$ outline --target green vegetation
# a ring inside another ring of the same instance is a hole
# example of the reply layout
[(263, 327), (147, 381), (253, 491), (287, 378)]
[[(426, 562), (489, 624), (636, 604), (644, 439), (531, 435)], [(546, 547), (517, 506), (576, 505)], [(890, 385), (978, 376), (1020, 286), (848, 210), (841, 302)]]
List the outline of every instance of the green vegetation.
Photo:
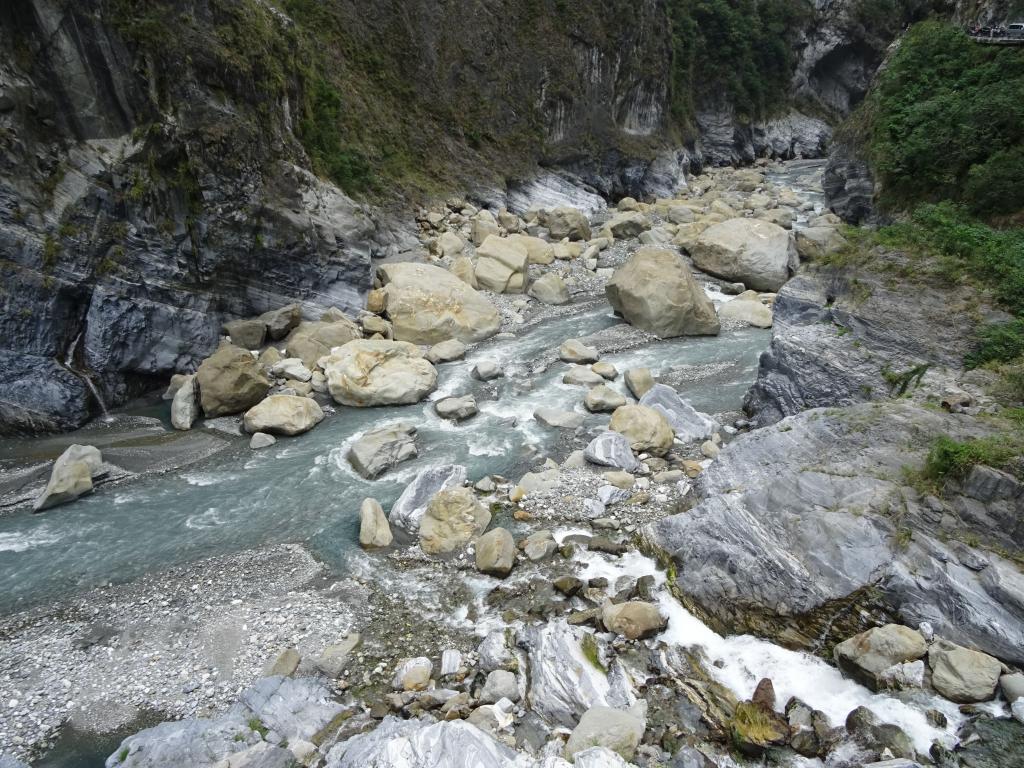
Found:
[(938, 438), (932, 446), (925, 463), (922, 476), (925, 480), (938, 484), (947, 479), (964, 480), (974, 466), (981, 464), (998, 468), (1006, 467), (1013, 458), (1019, 457), (1024, 446), (1018, 436), (1002, 435), (963, 442), (959, 442), (945, 436)]
[(250, 730), (258, 733), (261, 737), (265, 737), (270, 730), (256, 717), (252, 717), (247, 721), (247, 725)]
[(596, 640), (591, 633), (585, 633), (580, 642), (580, 647), (583, 654), (587, 661), (596, 669), (607, 674), (607, 670), (601, 662), (599, 648)]
[(678, 121), (692, 120), (695, 103), (718, 94), (727, 97), (735, 106), (739, 115), (748, 119), (767, 116), (786, 105), (794, 66), (792, 38), (812, 17), (814, 6), (804, 0), (670, 0), (668, 7), (672, 28), (673, 57), (672, 92), (673, 112)]
[(868, 122), (868, 146), (871, 162), (882, 184), (882, 202), (891, 209), (906, 208), (920, 202), (959, 201), (976, 215), (1013, 214), (1024, 209), (1024, 185), (1018, 182), (1024, 175), (1024, 58), (1018, 49), (978, 45), (957, 28), (939, 21), (926, 21), (911, 27), (887, 68), (879, 74), (878, 84), (862, 108), (860, 117)]
[(123, 747), (120, 751), (118, 755), (118, 761), (123, 763), (127, 758), (129, 754), (129, 747)]

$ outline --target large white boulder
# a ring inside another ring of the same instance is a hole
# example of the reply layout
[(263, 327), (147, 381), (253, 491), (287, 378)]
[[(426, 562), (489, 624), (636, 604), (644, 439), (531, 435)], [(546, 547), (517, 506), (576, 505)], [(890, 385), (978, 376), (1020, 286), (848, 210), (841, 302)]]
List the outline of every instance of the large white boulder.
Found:
[(437, 370), (422, 354), (419, 348), (408, 342), (388, 340), (356, 340), (334, 349), (331, 354), (320, 359), (319, 363), (327, 378), (328, 388), (333, 399), (340, 404), (357, 407), (412, 404), (418, 402), (436, 387)]
[(38, 511), (72, 501), (92, 491), (93, 487), (92, 478), (101, 472), (102, 459), (100, 451), (93, 446), (75, 444), (68, 447), (56, 460), (51, 471), (51, 476), (44, 490), (34, 504), (34, 510)]
[(763, 291), (778, 291), (798, 269), (799, 262), (793, 234), (776, 225), (759, 219), (745, 218), (733, 218), (713, 225), (702, 232), (690, 245), (689, 250), (695, 266), (708, 273), (727, 280), (743, 282), (747, 287)]
[(384, 285), (385, 311), (392, 323), (395, 340), (430, 345), (451, 339), (466, 343), (481, 341), (497, 333), (501, 326), (501, 317), (494, 305), (455, 274), (436, 266), (407, 262), (381, 265), (378, 269), (378, 276)]
[(606, 295), (614, 310), (623, 316), (630, 324), (664, 338), (686, 335), (717, 335), (720, 329), (720, 324), (712, 303), (693, 277), (689, 268), (679, 255), (670, 250), (652, 247), (642, 247), (621, 267), (616, 271), (605, 287)]
[(278, 394), (269, 396), (246, 412), (243, 418), (245, 431), (251, 434), (258, 432), (280, 435), (298, 435), (310, 430), (322, 421), (324, 417), (323, 411), (317, 403), (310, 398), (292, 395)]
[(478, 284), (483, 288), (499, 293), (521, 293), (525, 290), (529, 257), (528, 247), (521, 242), (491, 234), (477, 250), (477, 258), (475, 273)]

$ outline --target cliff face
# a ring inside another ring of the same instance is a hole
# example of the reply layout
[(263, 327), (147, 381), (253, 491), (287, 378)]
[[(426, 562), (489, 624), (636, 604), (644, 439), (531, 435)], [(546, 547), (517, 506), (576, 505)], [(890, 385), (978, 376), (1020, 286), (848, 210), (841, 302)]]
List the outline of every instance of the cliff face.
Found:
[[(664, 1), (581, 4), (539, 0), (460, 0), (365, 3), (244, 0), (82, 0), (12, 0), (0, 7), (0, 344), (0, 433), (74, 428), (99, 410), (161, 384), (174, 372), (192, 370), (216, 345), (223, 321), (301, 300), (310, 316), (331, 305), (354, 310), (371, 282), (371, 257), (416, 246), (380, 209), (356, 202), (326, 178), (367, 199), (403, 202), (462, 189), (490, 204), (515, 206), (548, 194), (554, 203), (576, 184), (607, 198), (666, 194), (701, 163), (743, 162), (759, 155), (821, 154), (829, 133), (825, 121), (793, 112), (769, 121), (740, 120), (735, 104), (698, 105), (689, 122), (672, 115), (673, 30)], [(840, 113), (856, 98), (856, 86), (840, 94), (846, 54), (818, 41), (815, 25), (829, 24), (827, 12), (811, 21), (794, 86)]]

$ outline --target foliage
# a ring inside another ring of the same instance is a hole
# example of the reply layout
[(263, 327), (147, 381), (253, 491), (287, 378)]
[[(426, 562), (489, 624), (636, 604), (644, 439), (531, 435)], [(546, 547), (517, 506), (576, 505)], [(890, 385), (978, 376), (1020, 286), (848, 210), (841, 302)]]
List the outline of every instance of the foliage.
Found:
[(978, 344), (976, 349), (968, 355), (965, 361), (968, 367), (975, 368), (990, 363), (1006, 363), (1024, 356), (1024, 318), (1019, 317), (1007, 323), (989, 324), (980, 327), (978, 334)]
[(814, 9), (804, 0), (669, 0), (668, 10), (672, 26), (673, 61), (672, 78), (673, 110), (677, 119), (691, 116), (694, 102), (719, 94), (726, 96), (740, 115), (749, 118), (766, 116), (786, 101), (795, 61), (791, 38), (811, 17)]
[(947, 479), (964, 480), (974, 466), (982, 464), (998, 468), (1006, 466), (1010, 460), (1019, 455), (1022, 447), (1019, 440), (1006, 436), (998, 436), (960, 442), (943, 435), (934, 442), (926, 459), (922, 475), (925, 480), (938, 483)]
[(350, 191), (366, 189), (372, 180), (370, 169), (362, 154), (343, 145), (338, 126), (343, 107), (340, 94), (323, 78), (318, 78), (312, 90), (305, 117), (299, 122), (299, 134), (316, 170), (330, 178), (342, 188)]
[(1010, 214), (1024, 208), (1024, 186), (1016, 182), (1024, 171), (1024, 58), (1018, 49), (978, 45), (951, 24), (928, 20), (912, 27), (880, 77), (864, 108), (871, 116), (869, 151), (875, 171), (882, 183), (882, 203), (891, 208), (909, 207), (918, 202), (946, 200), (961, 201), (976, 215)]

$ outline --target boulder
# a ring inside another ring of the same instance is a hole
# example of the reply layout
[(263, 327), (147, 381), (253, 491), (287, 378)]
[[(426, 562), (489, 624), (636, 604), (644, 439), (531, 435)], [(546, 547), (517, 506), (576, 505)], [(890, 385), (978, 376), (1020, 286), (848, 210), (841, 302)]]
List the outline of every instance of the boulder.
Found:
[(426, 354), (427, 360), (436, 365), (442, 363), (455, 361), (464, 358), (466, 351), (466, 345), (456, 339), (450, 339), (434, 345), (430, 348)]
[(196, 381), (199, 386), (200, 402), (204, 413), (208, 418), (241, 412), (255, 405), (265, 397), (271, 385), (250, 352), (229, 344), (222, 344), (212, 355), (203, 361), (196, 374)]
[(343, 345), (350, 341), (363, 338), (362, 329), (347, 318), (329, 322), (321, 321), (300, 323), (291, 333), (286, 340), (286, 353), (289, 358), (298, 358), (307, 369), (314, 370), (320, 358), (329, 354), (333, 348)]
[(640, 207), (638, 202), (635, 198), (627, 196), (620, 199), (616, 206), (617, 211), (639, 211)]
[(615, 380), (618, 376), (618, 371), (614, 365), (608, 362), (600, 361), (591, 365), (591, 370), (607, 380)]
[(602, 233), (608, 232), (617, 239), (636, 237), (646, 230), (651, 229), (651, 222), (646, 216), (638, 211), (623, 211), (615, 214), (607, 221), (602, 229)]
[(428, 554), (447, 554), (466, 545), (484, 531), (490, 522), (491, 514), (477, 499), (472, 489), (464, 487), (454, 487), (439, 491), (431, 500), (420, 522), (419, 530), (420, 546)]
[(440, 235), (435, 244), (436, 250), (439, 256), (453, 258), (461, 254), (465, 247), (465, 242), (456, 234), (450, 231), (446, 231)]
[(694, 279), (689, 268), (677, 254), (667, 249), (642, 247), (621, 267), (617, 269), (605, 288), (606, 295), (614, 310), (621, 315), (632, 325), (664, 338), (686, 335), (716, 335), (721, 328), (712, 303)]
[(601, 384), (590, 389), (587, 393), (584, 400), (584, 404), (587, 410), (593, 413), (604, 412), (610, 412), (615, 410), (626, 404), (626, 400), (624, 396), (604, 384)]
[(459, 465), (449, 464), (430, 468), (420, 472), (412, 482), (403, 491), (390, 510), (389, 517), (390, 523), (409, 534), (414, 535), (418, 532), (421, 520), (431, 499), (442, 489), (463, 486), (466, 481), (466, 467)]
[(540, 238), (521, 234), (510, 234), (507, 239), (511, 242), (516, 243), (524, 247), (527, 252), (528, 264), (547, 265), (551, 264), (554, 260), (554, 253), (552, 245), (548, 242)]
[(478, 537), (475, 544), (475, 561), (477, 569), (483, 573), (503, 578), (510, 574), (514, 564), (516, 551), (514, 539), (509, 531), (502, 527), (498, 527)]
[(640, 399), (639, 404), (655, 410), (665, 416), (678, 438), (684, 442), (702, 441), (710, 438), (714, 433), (717, 425), (710, 417), (697, 411), (686, 401), (682, 400), (674, 389), (664, 384), (654, 384)]
[(599, 374), (595, 372), (588, 367), (583, 365), (573, 365), (567, 373), (562, 377), (562, 383), (590, 387), (603, 385), (606, 380)]
[(595, 348), (587, 346), (577, 339), (569, 339), (563, 343), (559, 349), (559, 359), (566, 363), (587, 364), (597, 362), (600, 357), (600, 353)]
[(988, 701), (994, 697), (997, 684), (1002, 673), (1002, 665), (999, 660), (987, 654), (946, 642), (934, 644), (928, 652), (928, 662), (932, 672), (931, 682), (936, 691), (952, 701), (959, 703), (970, 703)]
[(435, 403), (435, 412), (442, 418), (457, 421), (463, 421), (470, 418), (478, 413), (478, 408), (474, 397), (471, 393), (463, 396), (443, 398)]
[(232, 344), (248, 350), (258, 349), (263, 345), (266, 337), (267, 329), (265, 322), (258, 318), (251, 318), (231, 321), (224, 324), (224, 331), (230, 338)]
[(416, 457), (418, 452), (415, 442), (416, 427), (403, 423), (379, 428), (366, 433), (353, 443), (347, 455), (348, 461), (358, 474), (367, 479), (375, 479), (393, 466)]
[(421, 691), (427, 689), (433, 669), (430, 659), (422, 656), (403, 660), (396, 669), (392, 682), (393, 689), (400, 691)]
[(200, 417), (200, 407), (195, 375), (188, 375), (175, 393), (171, 403), (170, 413), (172, 426), (179, 430), (189, 430)]
[(479, 287), (475, 274), (475, 268), (472, 259), (466, 256), (461, 256), (454, 259), (449, 269), (450, 273), (470, 287), (475, 290)]
[(545, 407), (538, 407), (533, 414), (534, 419), (541, 423), (551, 427), (567, 429), (575, 429), (583, 425), (585, 417), (583, 414), (570, 411), (566, 411)]
[(654, 385), (654, 381), (650, 369), (646, 368), (629, 369), (624, 376), (625, 382), (630, 392), (638, 399), (642, 398)]
[(633, 713), (598, 705), (586, 711), (578, 724), (572, 731), (566, 744), (565, 755), (570, 761), (574, 761), (578, 754), (593, 747), (602, 747), (610, 750), (627, 761), (631, 761), (647, 727), (644, 718)]
[(584, 451), (584, 456), (587, 461), (600, 466), (612, 467), (630, 472), (636, 471), (640, 465), (633, 453), (628, 439), (620, 433), (612, 431), (608, 431), (600, 434), (590, 442)]
[(515, 673), (502, 669), (495, 669), (488, 674), (479, 698), (483, 703), (495, 703), (504, 698), (512, 702), (518, 702), (520, 698), (518, 683)]
[(749, 288), (765, 291), (778, 291), (796, 271), (799, 261), (792, 234), (774, 224), (758, 219), (734, 218), (713, 225), (701, 233), (688, 249), (696, 267), (708, 273), (727, 280), (741, 281)]
[(836, 645), (834, 649), (834, 658), (842, 671), (873, 690), (884, 688), (881, 678), (882, 673), (895, 665), (923, 658), (927, 651), (927, 645), (919, 632), (901, 625), (889, 624), (881, 627), (876, 627), (854, 636)]
[(1024, 699), (1024, 673), (1016, 672), (1017, 673), (1004, 674), (1000, 676), (999, 683), (1001, 692), (1006, 701), (1011, 704), (1019, 699)]
[(530, 286), (528, 294), (542, 303), (550, 305), (563, 305), (569, 302), (570, 298), (567, 286), (561, 277), (553, 272), (549, 272), (533, 282)]
[(674, 432), (671, 425), (661, 412), (642, 405), (623, 405), (614, 411), (608, 429), (626, 436), (634, 453), (648, 453), (658, 456), (664, 456), (671, 449), (674, 439)]
[(629, 601), (618, 604), (607, 602), (602, 606), (602, 621), (608, 630), (632, 640), (647, 638), (664, 630), (667, 626), (667, 619), (662, 615), (655, 604), (642, 601)]
[(302, 313), (301, 304), (293, 303), (275, 310), (268, 311), (258, 318), (265, 324), (267, 337), (274, 341), (286, 338), (290, 332), (302, 322)]
[(359, 544), (366, 549), (373, 549), (387, 547), (392, 543), (393, 538), (388, 521), (379, 502), (372, 498), (365, 498), (362, 503), (360, 509), (360, 521)]
[(471, 227), (471, 238), (475, 246), (480, 246), (489, 237), (498, 235), (500, 229), (495, 220), (481, 217), (473, 220)]
[(306, 397), (280, 394), (269, 396), (247, 411), (243, 418), (245, 431), (249, 433), (263, 432), (268, 434), (294, 436), (309, 431), (323, 420), (324, 416), (322, 409), (315, 401)]
[(327, 646), (322, 653), (313, 663), (328, 679), (337, 679), (342, 676), (353, 654), (363, 641), (360, 634), (352, 631), (337, 643)]
[(273, 363), (270, 367), (270, 373), (277, 378), (282, 378), (293, 381), (307, 382), (312, 379), (312, 371), (298, 358), (285, 358)]
[(729, 723), (729, 734), (732, 742), (740, 753), (750, 758), (760, 758), (769, 747), (784, 745), (790, 736), (788, 722), (783, 717), (762, 704), (752, 701), (738, 702)]
[(471, 376), (480, 381), (486, 382), (504, 376), (504, 371), (494, 361), (488, 360), (483, 360), (474, 365), (471, 371)]
[(273, 446), (277, 441), (275, 437), (269, 434), (257, 432), (252, 435), (249, 444), (250, 449), (257, 450)]
[(590, 240), (591, 232), (587, 218), (580, 210), (567, 206), (562, 206), (541, 212), (540, 221), (542, 225), (546, 227), (552, 240), (561, 240), (567, 238), (571, 241)]
[(386, 314), (392, 325), (395, 340), (418, 344), (436, 344), (451, 338), (467, 344), (480, 341), (496, 334), (501, 328), (501, 318), (496, 308), (469, 284), (447, 270), (432, 265), (405, 262), (380, 265), (377, 274), (384, 286)]
[(724, 303), (719, 308), (718, 315), (721, 320), (730, 320), (761, 328), (770, 328), (773, 323), (773, 313), (771, 308), (765, 305), (758, 299), (750, 299), (742, 297), (737, 298)]
[(808, 260), (818, 260), (835, 253), (848, 245), (848, 241), (833, 226), (815, 226), (796, 231), (795, 239), (796, 247), (800, 259)]
[(356, 407), (411, 404), (419, 401), (436, 387), (437, 372), (433, 365), (423, 357), (418, 347), (408, 342), (385, 340), (356, 340), (333, 350), (329, 356), (320, 359), (320, 365), (325, 372), (331, 397), (340, 404)]
[(173, 399), (173, 397), (191, 374), (172, 374), (168, 387), (162, 395), (162, 400), (168, 401)]
[(91, 492), (93, 488), (92, 478), (100, 473), (102, 464), (101, 452), (95, 446), (72, 444), (55, 460), (48, 482), (43, 491), (33, 504), (33, 511), (39, 511), (73, 501), (81, 496)]
[(522, 293), (526, 286), (528, 259), (527, 247), (518, 242), (492, 235), (477, 250), (477, 260), (475, 269), (476, 279), (481, 287), (497, 293)]

